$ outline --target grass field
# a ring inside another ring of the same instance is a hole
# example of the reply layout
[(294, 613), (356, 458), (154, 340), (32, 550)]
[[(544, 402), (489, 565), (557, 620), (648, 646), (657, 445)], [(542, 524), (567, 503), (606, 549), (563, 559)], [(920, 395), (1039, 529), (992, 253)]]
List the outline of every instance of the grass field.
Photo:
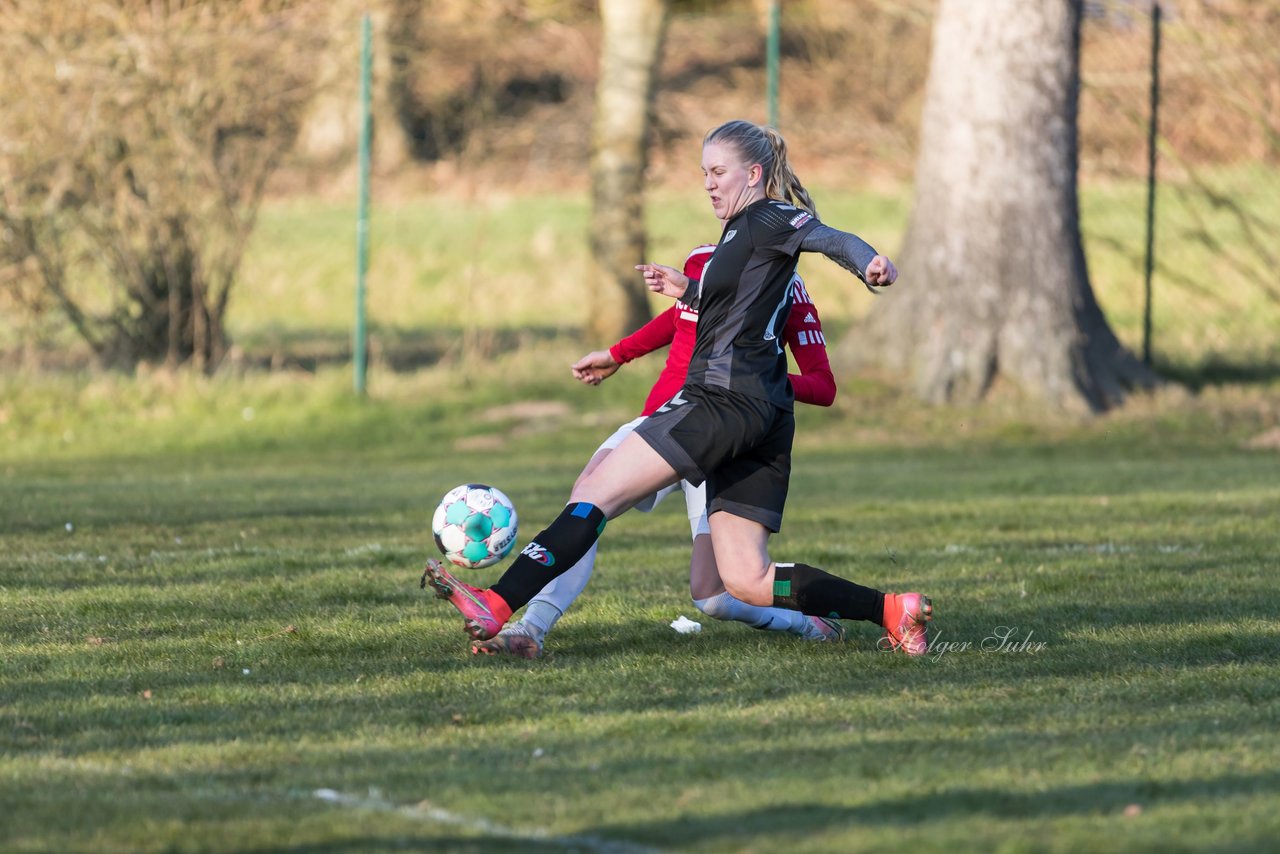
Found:
[[(1165, 371), (1190, 380), (1087, 423), (1056, 423), (1004, 400), (980, 410), (925, 409), (868, 379), (844, 378), (833, 409), (801, 411), (787, 523), (773, 550), (885, 589), (920, 588), (936, 599), (935, 653), (920, 661), (877, 651), (872, 627), (852, 625), (849, 643), (825, 647), (709, 621), (691, 637), (668, 628), (677, 616), (699, 617), (686, 596), (687, 528), (680, 506), (615, 520), (607, 532), (598, 576), (536, 663), (471, 659), (454, 612), (417, 589), (432, 507), (444, 490), (468, 479), (497, 483), (517, 502), (525, 542), (554, 515), (595, 444), (635, 412), (659, 366), (637, 362), (596, 390), (572, 385), (565, 367), (582, 349), (585, 206), (581, 199), (487, 197), (463, 203), (434, 199), (376, 207), (369, 305), (377, 345), (367, 401), (354, 400), (345, 368), (325, 366), (350, 346), (352, 222), (349, 206), (279, 203), (265, 210), (232, 305), (231, 329), (241, 347), (315, 370), (230, 368), (211, 378), (142, 370), (135, 375), (7, 373), (0, 383), (0, 851), (354, 851), (1036, 851), (1269, 849), (1280, 830), (1280, 589), (1275, 582), (1280, 483), (1278, 307), (1255, 288), (1225, 276), (1197, 289), (1194, 254), (1168, 260), (1192, 277), (1157, 291), (1156, 353)], [(1120, 186), (1086, 192), (1083, 216), (1094, 286), (1123, 340), (1140, 341), (1141, 188)], [(827, 217), (894, 248), (906, 219), (906, 196), (818, 194)], [(657, 194), (652, 207), (653, 256), (677, 259), (709, 220), (700, 198)], [(834, 338), (866, 310), (869, 298), (822, 262), (804, 270)], [(393, 348), (425, 351), (428, 367), (391, 371)]]
[(589, 451), (641, 398), (653, 369), (637, 363), (597, 390), (570, 386), (561, 367), (575, 352), (553, 340), (466, 370), (456, 364), (375, 379), (372, 400), (354, 402), (345, 372), (188, 376), (0, 378), (0, 646), (0, 851), (885, 851), (1263, 850), (1280, 834), (1280, 590), (1275, 583), (1280, 454), (1242, 446), (1276, 423), (1275, 385), (1208, 389), (1196, 397), (1165, 394), (1089, 424), (1063, 425), (992, 411), (923, 410), (868, 382), (848, 383), (835, 410), (802, 412), (792, 502), (774, 550), (885, 588), (920, 587), (937, 602), (935, 654), (920, 661), (877, 651), (872, 627), (853, 624), (848, 644), (815, 645), (722, 623), (685, 637), (667, 626), (680, 614), (695, 618), (686, 593), (687, 527), (679, 506), (616, 520), (606, 534), (599, 575), (536, 663), (471, 659), (454, 613), (416, 588), (435, 499), (454, 483), (477, 479), (502, 485), (522, 512), (524, 542), (552, 517)]

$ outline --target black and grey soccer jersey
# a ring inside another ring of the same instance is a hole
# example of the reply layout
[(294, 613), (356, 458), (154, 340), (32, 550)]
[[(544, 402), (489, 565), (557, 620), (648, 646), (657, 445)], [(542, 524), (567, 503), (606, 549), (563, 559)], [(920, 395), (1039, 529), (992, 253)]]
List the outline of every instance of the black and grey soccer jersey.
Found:
[(764, 399), (790, 411), (794, 396), (787, 378), (787, 367), (783, 349), (783, 331), (790, 311), (791, 282), (804, 236), (819, 224), (808, 212), (778, 200), (765, 199), (752, 203), (726, 223), (722, 237), (704, 271), (696, 295), (699, 318), (697, 337), (687, 374), (686, 384), (713, 386)]

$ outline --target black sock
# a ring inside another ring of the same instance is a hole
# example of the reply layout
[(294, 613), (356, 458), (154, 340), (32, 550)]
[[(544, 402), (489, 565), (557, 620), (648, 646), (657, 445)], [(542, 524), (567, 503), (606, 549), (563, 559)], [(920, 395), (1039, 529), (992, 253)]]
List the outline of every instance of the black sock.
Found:
[(496, 584), (491, 587), (514, 611), (527, 604), (550, 581), (575, 565), (598, 539), (605, 526), (605, 513), (593, 505), (583, 502), (576, 502), (568, 505), (551, 525), (530, 541)]
[(776, 564), (773, 606), (799, 611), (808, 615), (845, 619), (869, 621), (878, 625), (883, 623), (884, 592), (859, 585), (816, 568), (802, 564)]

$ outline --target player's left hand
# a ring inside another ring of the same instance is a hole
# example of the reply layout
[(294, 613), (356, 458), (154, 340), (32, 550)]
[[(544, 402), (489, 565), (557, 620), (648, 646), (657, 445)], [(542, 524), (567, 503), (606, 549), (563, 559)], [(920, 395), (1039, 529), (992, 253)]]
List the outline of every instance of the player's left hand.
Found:
[(882, 255), (876, 255), (868, 264), (864, 274), (866, 283), (871, 286), (878, 287), (886, 287), (892, 285), (896, 280), (898, 273), (897, 269), (890, 259)]
[(592, 352), (581, 358), (570, 367), (575, 378), (587, 385), (597, 385), (617, 371), (620, 366), (613, 358), (607, 349)]

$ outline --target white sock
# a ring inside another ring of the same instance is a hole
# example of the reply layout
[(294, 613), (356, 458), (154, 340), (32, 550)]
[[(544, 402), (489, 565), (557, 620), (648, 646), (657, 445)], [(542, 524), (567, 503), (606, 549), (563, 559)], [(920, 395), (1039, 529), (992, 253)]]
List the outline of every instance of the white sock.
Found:
[(534, 600), (527, 607), (525, 612), (519, 621), (519, 624), (531, 630), (540, 637), (545, 635), (555, 624), (563, 614), (552, 604), (544, 601)]
[(581, 593), (592, 575), (598, 548), (597, 541), (574, 566), (549, 582), (529, 603), (520, 622), (545, 635)]
[(800, 612), (783, 608), (754, 606), (738, 600), (725, 591), (710, 598), (693, 600), (696, 607), (705, 614), (716, 619), (742, 622), (754, 628), (805, 635), (811, 625), (808, 617)]

